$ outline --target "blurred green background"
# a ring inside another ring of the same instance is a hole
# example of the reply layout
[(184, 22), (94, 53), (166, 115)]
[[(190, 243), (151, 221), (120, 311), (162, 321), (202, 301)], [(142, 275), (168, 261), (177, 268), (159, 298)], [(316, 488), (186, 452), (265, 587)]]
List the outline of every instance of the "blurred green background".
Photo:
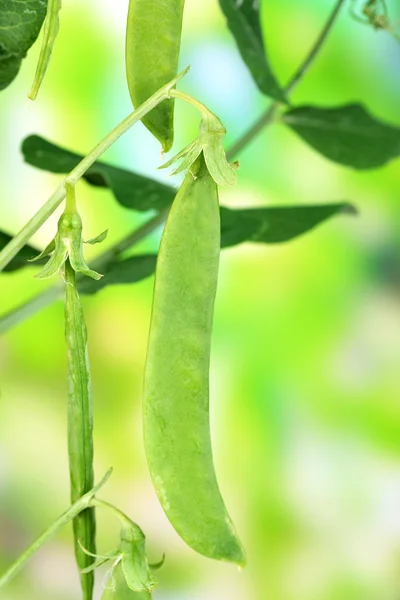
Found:
[[(359, 208), (359, 217), (339, 216), (291, 243), (273, 246), (245, 244), (222, 252), (211, 369), (212, 426), (216, 465), (223, 493), (248, 553), (248, 566), (244, 571), (200, 557), (184, 545), (167, 521), (153, 492), (145, 460), (141, 431), (141, 389), (153, 283), (152, 278), (134, 286), (111, 287), (83, 301), (87, 317), (94, 392), (95, 467), (98, 480), (111, 464), (115, 473), (101, 495), (124, 509), (145, 531), (152, 561), (167, 553), (154, 600), (398, 600), (400, 596), (400, 180), (399, 160), (379, 170), (357, 172), (325, 160), (280, 124), (263, 132), (240, 156), (239, 183), (235, 190), (221, 190), (221, 202), (228, 206), (310, 204), (349, 200)], [(15, 233), (55, 189), (61, 177), (36, 170), (24, 164), (18, 147), (25, 136), (34, 132), (77, 152), (85, 153), (132, 110), (124, 74), (124, 31), (128, 0), (64, 0), (59, 37), (37, 102), (25, 103), (41, 43), (35, 44), (14, 83), (0, 95), (1, 229)], [(59, 302), (6, 334), (0, 341), (0, 569), (4, 569), (69, 503), (66, 440), (66, 359), (63, 341), (63, 305)], [(292, 98), (294, 102), (328, 106), (361, 100), (378, 118), (400, 124), (400, 46), (388, 33), (374, 31), (351, 20), (346, 6), (320, 55)], [(227, 145), (238, 138), (269, 104), (254, 86), (227, 29), (216, 0), (187, 0), (181, 66), (193, 65), (181, 88), (199, 97), (219, 115), (228, 129)], [(334, 5), (334, 1), (264, 1), (263, 22), (271, 61), (283, 84), (302, 60)], [(69, 528), (57, 536), (1, 594), (3, 600), (67, 600), (80, 597)], [(80, 183), (77, 190), (87, 238), (109, 227), (109, 245), (148, 217), (124, 210), (108, 192)], [(140, 124), (125, 135), (104, 157), (110, 162), (167, 181), (167, 174), (155, 170), (160, 163), (159, 146)], [(0, 306), (2, 313), (41, 292), (47, 284), (32, 278), (32, 269), (0, 276)], [(177, 104), (175, 150), (192, 140), (199, 118), (189, 106)], [(99, 552), (110, 550), (116, 541), (115, 523), (105, 514), (99, 514)], [(56, 215), (35, 235), (33, 242), (43, 247), (55, 233)], [(159, 232), (138, 249), (156, 249)], [(400, 18), (398, 0), (391, 3), (393, 19)], [(102, 575), (98, 575), (96, 599), (101, 597)]]

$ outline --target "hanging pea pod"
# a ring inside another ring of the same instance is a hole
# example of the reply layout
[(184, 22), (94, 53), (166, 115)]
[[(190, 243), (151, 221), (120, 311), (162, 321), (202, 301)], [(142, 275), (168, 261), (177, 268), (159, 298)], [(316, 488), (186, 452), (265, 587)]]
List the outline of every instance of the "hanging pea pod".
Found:
[(151, 322), (145, 370), (143, 415), (145, 447), (153, 483), (164, 511), (180, 536), (195, 550), (207, 557), (234, 562), (240, 565), (245, 564), (245, 555), (227, 511), (219, 489), (213, 463), (209, 417), (209, 364), (214, 304), (217, 285), (220, 244), (220, 225), (217, 186), (208, 171), (202, 153), (190, 170), (173, 203), (163, 234), (158, 255)]
[[(44, 256), (52, 255), (37, 278), (48, 278), (58, 273), (62, 275), (65, 282), (65, 334), (68, 362), (68, 443), (71, 491), (71, 500), (74, 504), (93, 487), (93, 441), (92, 437), (93, 427), (90, 370), (87, 351), (87, 332), (82, 308), (76, 285), (76, 271), (98, 280), (102, 276), (89, 268), (83, 257), (82, 222), (77, 210), (74, 184), (66, 180), (66, 209), (59, 219), (57, 234), (40, 255), (35, 260)], [(76, 560), (80, 571), (83, 600), (92, 600), (94, 580), (91, 555), (95, 554), (95, 516), (93, 507), (85, 510), (75, 517), (73, 521)], [(97, 244), (104, 239), (107, 231), (88, 242)]]
[(49, 63), (55, 41), (58, 33), (59, 25), (59, 13), (61, 9), (61, 0), (48, 0), (47, 5), (47, 12), (43, 27), (43, 39), (34, 81), (28, 96), (31, 100), (35, 100), (44, 77)]
[[(65, 332), (68, 361), (68, 442), (71, 490), (71, 502), (75, 502), (93, 487), (93, 447), (92, 432), (93, 428), (90, 375), (87, 351), (87, 332), (76, 284), (75, 273), (68, 258), (65, 264), (66, 295), (65, 300)], [(93, 560), (82, 550), (81, 545), (93, 553), (96, 551), (95, 538), (95, 520), (94, 509), (90, 508), (82, 512), (74, 519), (73, 524), (76, 558), (79, 569), (83, 569), (89, 566)], [(94, 577), (92, 572), (81, 574), (81, 583), (84, 600), (91, 600), (93, 591)]]
[[(184, 0), (130, 0), (127, 24), (126, 47), (126, 66), (128, 86), (132, 101), (135, 109), (160, 88), (176, 76), (178, 68), (178, 61), (180, 48)], [(164, 101), (143, 118), (143, 123), (149, 130), (161, 143), (165, 152), (169, 151), (173, 142), (174, 101), (170, 99)]]

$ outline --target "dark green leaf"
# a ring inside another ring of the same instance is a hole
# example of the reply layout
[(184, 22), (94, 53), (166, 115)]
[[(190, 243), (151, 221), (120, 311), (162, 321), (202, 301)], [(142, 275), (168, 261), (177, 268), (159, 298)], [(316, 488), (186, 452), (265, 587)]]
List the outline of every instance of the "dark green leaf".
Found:
[(0, 0), (0, 90), (8, 86), (18, 73), (22, 60), (31, 46), (35, 41), (40, 31), (44, 19), (46, 15), (47, 5), (47, 0)]
[(346, 213), (355, 214), (356, 212), (353, 206), (347, 203), (339, 203), (335, 204), (306, 206), (269, 207), (263, 208), (231, 209), (221, 206), (221, 247), (227, 247), (239, 244), (243, 242), (254, 242), (271, 244), (285, 242), (295, 238), (305, 233), (331, 217), (340, 214)]
[[(356, 214), (353, 206), (347, 203), (337, 203), (324, 205), (275, 207), (236, 209), (220, 207), (221, 221), (221, 247), (224, 248), (246, 242), (251, 242), (271, 244), (285, 242), (295, 238), (305, 233), (331, 217), (342, 214)], [(98, 281), (90, 280), (86, 278), (79, 282), (79, 290), (83, 293), (95, 293), (107, 285), (121, 283), (133, 283), (151, 275), (155, 269), (156, 255), (140, 255), (121, 260), (117, 258), (106, 266), (100, 269), (104, 277)], [(5, 270), (14, 270), (27, 266), (35, 266), (46, 261), (46, 257), (34, 263), (26, 261), (40, 252), (31, 246), (25, 246)], [(0, 250), (11, 240), (10, 236), (0, 232)]]
[(264, 44), (260, 22), (260, 13), (259, 0), (219, 0), (223, 12), (227, 20), (228, 26), (232, 33), (235, 39), (241, 55), (261, 92), (279, 101), (288, 103), (284, 92), (277, 81), (267, 58), (266, 51)]
[(78, 280), (78, 287), (81, 294), (94, 294), (109, 285), (124, 284), (130, 284), (138, 282), (150, 276), (154, 273), (156, 264), (157, 254), (150, 254), (148, 255), (137, 255), (121, 260), (116, 259), (108, 264), (107, 267), (102, 269), (102, 273), (104, 277), (97, 281), (86, 277)]
[[(92, 185), (110, 188), (116, 199), (122, 206), (139, 211), (154, 210), (158, 211), (171, 204), (176, 193), (174, 189), (159, 182), (126, 170), (114, 167), (99, 161), (90, 166), (83, 179)], [(69, 173), (84, 157), (59, 147), (36, 135), (26, 137), (22, 145), (22, 152), (26, 162), (38, 168), (55, 173)]]
[[(354, 207), (346, 203), (312, 206), (238, 209), (232, 210), (221, 206), (221, 248), (232, 246), (246, 241), (271, 244), (288, 241), (312, 229), (319, 224), (337, 214), (350, 213), (355, 213)], [(99, 282), (86, 278), (79, 281), (78, 287), (80, 292), (86, 294), (92, 294), (109, 285), (135, 283), (152, 275), (155, 270), (157, 257), (156, 253), (151, 255), (138, 255), (122, 260), (115, 260), (103, 271), (104, 276)]]
[[(34, 263), (26, 262), (38, 255), (41, 251), (29, 245), (25, 245), (4, 269), (6, 271), (14, 271), (26, 266), (37, 266), (46, 262), (46, 258), (39, 260)], [(12, 236), (0, 231), (0, 249), (2, 249), (12, 240)]]
[(367, 169), (379, 167), (400, 155), (400, 128), (385, 123), (375, 118), (361, 104), (350, 104), (340, 107), (327, 109), (310, 106), (297, 107), (288, 111), (284, 114), (284, 122), (316, 150), (331, 160), (358, 169)]

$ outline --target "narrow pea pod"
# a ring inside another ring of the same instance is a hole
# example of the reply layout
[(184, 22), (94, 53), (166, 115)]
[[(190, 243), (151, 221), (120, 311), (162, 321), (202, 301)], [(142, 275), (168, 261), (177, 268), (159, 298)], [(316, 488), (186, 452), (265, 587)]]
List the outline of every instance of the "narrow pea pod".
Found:
[(146, 453), (153, 482), (160, 501), (167, 516), (178, 533), (193, 549), (210, 558), (229, 561), (244, 565), (245, 555), (227, 511), (219, 489), (213, 463), (209, 417), (209, 364), (214, 305), (217, 286), (220, 246), (220, 225), (217, 187), (206, 167), (202, 153), (192, 167), (174, 201), (164, 229), (158, 256), (152, 314), (145, 372), (143, 417)]
[(61, 9), (61, 0), (48, 0), (47, 7), (47, 12), (43, 27), (43, 35), (42, 44), (34, 80), (28, 96), (32, 101), (36, 98), (46, 72), (48, 66), (59, 27), (59, 13)]
[[(138, 106), (169, 81), (175, 77), (177, 73), (181, 36), (184, 0), (130, 0), (127, 25), (126, 48), (126, 68), (129, 91), (134, 107)], [(169, 151), (173, 143), (173, 135), (174, 101), (170, 99), (164, 101), (143, 118), (143, 123), (149, 130), (161, 143), (165, 152)]]
[[(65, 328), (68, 362), (68, 440), (71, 492), (71, 502), (75, 503), (79, 498), (92, 489), (94, 484), (93, 471), (93, 459), (91, 387), (89, 365), (87, 351), (87, 335), (84, 317), (76, 285), (75, 273), (68, 258), (65, 263), (65, 280), (66, 284), (65, 309)], [(76, 561), (80, 570), (86, 569), (94, 560), (84, 552), (81, 547), (94, 554), (96, 550), (95, 543), (95, 516), (93, 508), (88, 508), (77, 516), (73, 521)], [(81, 583), (83, 594), (83, 600), (92, 600), (94, 577), (93, 572), (81, 573)]]

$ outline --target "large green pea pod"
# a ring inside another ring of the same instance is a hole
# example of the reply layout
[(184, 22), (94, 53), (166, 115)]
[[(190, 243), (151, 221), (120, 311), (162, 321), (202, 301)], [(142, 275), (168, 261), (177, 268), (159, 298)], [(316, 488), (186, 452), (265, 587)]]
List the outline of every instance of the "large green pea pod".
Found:
[(244, 553), (220, 493), (214, 468), (210, 435), (209, 410), (209, 364), (214, 305), (217, 286), (220, 246), (220, 225), (217, 186), (208, 172), (202, 153), (192, 167), (174, 201), (163, 233), (158, 256), (151, 323), (145, 373), (143, 418), (146, 453), (153, 482), (160, 501), (167, 516), (178, 533), (193, 549), (210, 558), (235, 562), (241, 565), (245, 563)]
[[(126, 48), (126, 64), (128, 87), (134, 107), (138, 107), (154, 93), (177, 75), (181, 36), (184, 0), (130, 0), (127, 25)], [(173, 143), (174, 100), (165, 100), (144, 117), (142, 121), (149, 130), (161, 143), (165, 152), (169, 151)]]

